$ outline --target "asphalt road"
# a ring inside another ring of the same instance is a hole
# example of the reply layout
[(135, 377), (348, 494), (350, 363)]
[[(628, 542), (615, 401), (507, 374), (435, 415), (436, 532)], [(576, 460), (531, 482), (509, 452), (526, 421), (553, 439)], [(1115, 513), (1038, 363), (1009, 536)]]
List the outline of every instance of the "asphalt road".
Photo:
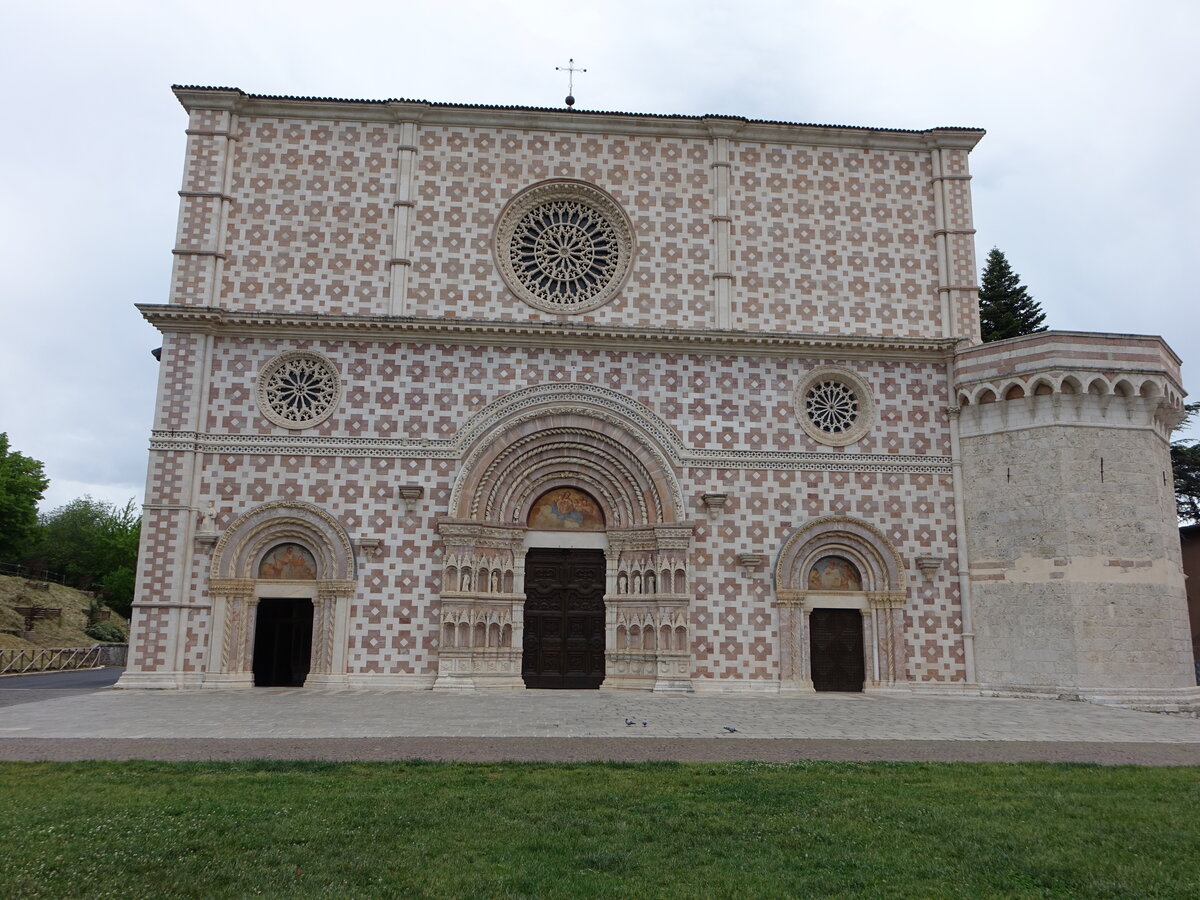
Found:
[(125, 670), (118, 666), (97, 669), (77, 670), (0, 677), (0, 708), (68, 696), (87, 693), (111, 687)]

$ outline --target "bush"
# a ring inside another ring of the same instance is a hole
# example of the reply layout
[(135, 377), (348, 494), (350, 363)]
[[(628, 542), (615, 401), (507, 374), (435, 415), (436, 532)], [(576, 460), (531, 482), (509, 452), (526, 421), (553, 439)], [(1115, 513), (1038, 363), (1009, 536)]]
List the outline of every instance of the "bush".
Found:
[(123, 629), (118, 625), (110, 623), (99, 622), (87, 626), (84, 631), (88, 636), (101, 643), (124, 643), (127, 639)]

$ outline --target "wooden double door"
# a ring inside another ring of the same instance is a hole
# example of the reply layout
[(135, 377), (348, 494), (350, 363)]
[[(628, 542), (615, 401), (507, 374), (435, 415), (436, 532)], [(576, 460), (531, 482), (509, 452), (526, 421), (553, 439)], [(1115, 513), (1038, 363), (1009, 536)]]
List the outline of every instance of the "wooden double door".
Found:
[(814, 690), (821, 691), (862, 692), (864, 686), (865, 670), (863, 631), (863, 614), (857, 609), (825, 609), (813, 609), (809, 616), (811, 659), (811, 674)]
[(605, 624), (604, 619), (605, 559), (602, 550), (536, 549), (528, 550), (525, 569), (524, 637), (522, 663), (522, 676), (527, 688), (594, 689), (599, 687), (604, 677)]

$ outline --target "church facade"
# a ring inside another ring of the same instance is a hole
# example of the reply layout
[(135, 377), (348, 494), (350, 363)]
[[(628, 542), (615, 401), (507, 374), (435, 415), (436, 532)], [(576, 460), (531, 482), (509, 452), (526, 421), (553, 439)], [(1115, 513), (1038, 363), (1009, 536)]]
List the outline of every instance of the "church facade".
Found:
[(959, 128), (908, 131), (697, 117), (255, 96), (234, 89), (177, 87), (189, 134), (169, 303), (138, 308), (164, 335), (129, 665), (119, 687), (247, 687), (257, 684), (455, 690), (585, 688), (679, 691), (987, 691), (1169, 706), (1196, 698), (1166, 442), (1183, 404), (1179, 360), (1159, 337), (1054, 332), (980, 345), (968, 154), (983, 132)]

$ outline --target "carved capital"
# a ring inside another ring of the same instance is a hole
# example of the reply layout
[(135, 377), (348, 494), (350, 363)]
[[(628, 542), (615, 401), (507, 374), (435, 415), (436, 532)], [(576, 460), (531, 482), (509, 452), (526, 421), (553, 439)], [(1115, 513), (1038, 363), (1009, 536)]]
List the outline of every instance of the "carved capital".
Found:
[(316, 602), (321, 602), (343, 598), (351, 598), (356, 594), (357, 588), (356, 582), (350, 581), (318, 581)]
[(901, 591), (872, 591), (866, 592), (869, 604), (872, 609), (890, 609), (903, 607), (905, 600), (905, 592)]
[(242, 599), (254, 597), (256, 583), (255, 579), (232, 578), (209, 578), (209, 592), (215, 596), (222, 596), (234, 599)]

